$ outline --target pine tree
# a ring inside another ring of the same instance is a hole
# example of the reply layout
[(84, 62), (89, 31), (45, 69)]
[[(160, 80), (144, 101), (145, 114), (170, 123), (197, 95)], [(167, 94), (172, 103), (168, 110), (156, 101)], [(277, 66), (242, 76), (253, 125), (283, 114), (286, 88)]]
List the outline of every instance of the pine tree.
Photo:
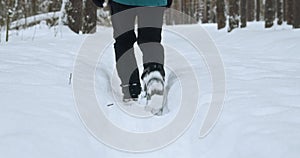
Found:
[(275, 18), (275, 12), (274, 1), (272, 0), (266, 0), (265, 9), (265, 27), (268, 28), (272, 27), (273, 26), (273, 22)]
[(241, 28), (243, 28), (247, 26), (247, 14), (246, 16), (247, 10), (247, 0), (241, 0), (240, 4), (241, 12), (240, 10), (241, 18)]
[(225, 4), (224, 0), (217, 0), (216, 4), (217, 8), (217, 17), (218, 29), (221, 29), (225, 27), (226, 25), (225, 9)]

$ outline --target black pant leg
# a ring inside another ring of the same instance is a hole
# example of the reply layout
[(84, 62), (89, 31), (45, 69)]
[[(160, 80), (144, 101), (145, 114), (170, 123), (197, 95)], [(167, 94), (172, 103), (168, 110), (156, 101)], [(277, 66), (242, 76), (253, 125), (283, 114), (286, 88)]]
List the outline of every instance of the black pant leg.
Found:
[[(138, 11), (138, 36), (137, 41), (143, 53), (144, 70), (145, 69), (149, 66), (149, 65), (154, 64), (164, 65), (164, 60), (165, 56), (164, 53), (164, 49), (161, 43), (162, 35), (163, 16), (164, 14), (165, 8), (163, 7), (143, 7), (145, 8), (140, 8)], [(162, 74), (164, 74), (164, 69), (163, 72)]]
[(140, 84), (138, 67), (134, 53), (133, 46), (137, 39), (134, 30), (135, 20), (137, 15), (136, 11), (133, 6), (129, 6), (120, 4), (119, 3), (111, 2), (112, 22), (114, 33), (115, 42), (114, 45), (117, 71), (123, 85), (131, 84), (135, 83)]

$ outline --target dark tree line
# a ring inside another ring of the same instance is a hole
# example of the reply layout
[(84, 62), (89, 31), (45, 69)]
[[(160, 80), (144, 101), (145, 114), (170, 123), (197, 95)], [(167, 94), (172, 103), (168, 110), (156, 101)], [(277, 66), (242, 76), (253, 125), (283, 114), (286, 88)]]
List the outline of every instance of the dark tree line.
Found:
[[(257, 20), (257, 21), (264, 20), (265, 22), (265, 27), (269, 28), (273, 26), (276, 19), (278, 25), (282, 25), (285, 20), (289, 25), (293, 25), (294, 28), (300, 28), (300, 0), (199, 0), (203, 2), (203, 3), (204, 8), (202, 10), (202, 23), (207, 23), (214, 22), (212, 14), (214, 14), (214, 9), (216, 6), (216, 16), (219, 29), (224, 28), (226, 23), (224, 21), (228, 20), (229, 27), (228, 30), (229, 32), (236, 28), (240, 27), (243, 28), (247, 26), (247, 22)], [(225, 8), (228, 10), (224, 11), (224, 9)]]
[(166, 12), (165, 17), (166, 15), (166, 24), (170, 25), (183, 24), (190, 24), (198, 22), (200, 19), (200, 12), (201, 8), (205, 8), (205, 6), (203, 6), (203, 2), (198, 0), (173, 0), (173, 6), (172, 4), (173, 9), (174, 9), (187, 15), (190, 15), (188, 16), (178, 16), (177, 13), (175, 13), (171, 11), (170, 10)]
[[(287, 21), (287, 24), (291, 25), (295, 28), (299, 28), (300, 18), (299, 20), (300, 12), (300, 0), (174, 0), (173, 8), (182, 12), (194, 18), (203, 23), (218, 23), (218, 28), (220, 29), (225, 27), (227, 19), (229, 25), (228, 30), (229, 32), (236, 28), (240, 27), (242, 28), (247, 27), (247, 22), (256, 20), (257, 21), (265, 21), (265, 27), (268, 28), (273, 26), (276, 20), (278, 25), (284, 24), (282, 23)], [(167, 24), (173, 24), (192, 23), (189, 19), (173, 20), (175, 19), (171, 14), (167, 14)]]

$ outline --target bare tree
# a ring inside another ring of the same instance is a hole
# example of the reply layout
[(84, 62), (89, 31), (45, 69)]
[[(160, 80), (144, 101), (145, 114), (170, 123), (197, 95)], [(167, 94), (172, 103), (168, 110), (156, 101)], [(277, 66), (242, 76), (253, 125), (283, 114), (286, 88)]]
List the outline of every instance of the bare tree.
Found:
[(5, 18), (6, 7), (4, 6), (6, 6), (5, 2), (1, 0), (0, 3), (0, 26), (4, 26), (5, 25), (5, 21), (6, 17)]
[(201, 16), (200, 8), (200, 4), (201, 6), (200, 0), (193, 0), (194, 2), (194, 11), (193, 15), (194, 13), (194, 17), (198, 23), (199, 19), (200, 21), (200, 14)]
[(273, 22), (275, 18), (275, 12), (274, 1), (272, 0), (266, 0), (265, 9), (265, 27), (268, 28), (272, 27), (273, 26)]
[(210, 0), (210, 12), (209, 16), (210, 14), (209, 21), (211, 23), (217, 23), (217, 3), (216, 5), (217, 1), (216, 3), (217, 0)]
[(283, 21), (286, 21), (287, 19), (287, 13), (286, 4), (286, 0), (283, 0)]
[(247, 0), (247, 20), (250, 21), (254, 21), (255, 17), (255, 0)]
[(293, 5), (294, 1), (295, 0), (286, 0), (286, 8), (287, 20), (287, 24), (292, 25), (293, 23), (294, 9), (294, 3)]
[(260, 21), (260, 17), (261, 7), (261, 0), (256, 0), (256, 20), (259, 21)]
[(298, 0), (294, 0), (294, 12), (293, 16), (294, 14), (293, 20), (294, 18), (293, 23), (293, 27), (296, 28), (300, 28), (300, 1)]
[(247, 14), (247, 0), (241, 0), (240, 5), (241, 11), (240, 9), (241, 19), (241, 28), (243, 28), (247, 26), (247, 17), (246, 12)]
[(12, 0), (7, 0), (5, 4), (6, 5), (5, 9), (6, 23), (6, 42), (8, 42), (9, 38), (9, 33), (10, 27), (11, 17), (13, 12), (12, 11), (12, 4), (13, 4)]
[(229, 25), (228, 32), (230, 32), (234, 29), (239, 27), (239, 0), (229, 0), (228, 9), (229, 7)]
[(32, 8), (31, 6), (32, 11), (32, 15), (36, 15), (37, 13), (37, 0), (31, 0), (31, 2)]
[(221, 29), (225, 27), (226, 25), (225, 9), (225, 4), (224, 0), (217, 0), (216, 4), (217, 8), (217, 17), (218, 29)]
[(277, 16), (278, 20), (277, 23), (278, 25), (282, 25), (283, 21), (283, 0), (277, 0)]
[(203, 9), (203, 13), (202, 14), (203, 18), (202, 19), (202, 23), (208, 23), (210, 18), (209, 19), (210, 15), (210, 0), (203, 0), (203, 5), (204, 3)]
[(207, 4), (207, 15), (208, 23), (211, 23), (213, 21), (212, 17), (213, 19), (213, 14), (214, 14), (212, 10), (214, 9), (212, 6), (213, 0), (206, 0), (207, 2), (206, 6)]

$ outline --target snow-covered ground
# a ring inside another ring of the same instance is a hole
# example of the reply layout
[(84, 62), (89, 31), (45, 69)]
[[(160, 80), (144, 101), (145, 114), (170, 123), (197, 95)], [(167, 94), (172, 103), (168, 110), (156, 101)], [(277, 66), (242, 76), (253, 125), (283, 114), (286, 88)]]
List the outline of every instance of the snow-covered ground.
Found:
[[(112, 149), (97, 141), (85, 128), (76, 111), (72, 88), (69, 84), (69, 77), (72, 72), (75, 59), (85, 35), (76, 35), (64, 27), (62, 33), (55, 37), (55, 30), (40, 26), (32, 27), (25, 31), (13, 32), (9, 43), (4, 44), (2, 39), (0, 47), (0, 158), (17, 158), (21, 157), (28, 158), (65, 158), (69, 157), (78, 158), (87, 157), (91, 158), (102, 157), (108, 158), (131, 157), (161, 157), (216, 158), (220, 157), (237, 158), (264, 158), (268, 157), (277, 158), (285, 157), (290, 158), (298, 158), (300, 154), (300, 65), (300, 30), (293, 30), (287, 26), (281, 27), (277, 26), (267, 30), (263, 30), (263, 23), (252, 23), (245, 29), (238, 29), (229, 34), (225, 30), (217, 31), (215, 25), (203, 25), (207, 30), (214, 40), (222, 57), (226, 74), (226, 80), (227, 94), (222, 114), (214, 129), (207, 137), (199, 139), (199, 131), (208, 103), (211, 91), (209, 85), (201, 85), (199, 111), (192, 125), (185, 134), (174, 143), (158, 151), (139, 154), (126, 153)], [(169, 32), (164, 32), (164, 43), (176, 48), (192, 61), (199, 78), (205, 83), (210, 77), (198, 56), (194, 56), (188, 45)], [(175, 26), (179, 28), (185, 27), (189, 31), (196, 30), (200, 25), (192, 25), (190, 26)], [(111, 32), (111, 28), (99, 28), (100, 32)], [(119, 124), (132, 129), (132, 124), (125, 124), (126, 120)], [(108, 113), (114, 113), (113, 106)], [(138, 129), (139, 122), (133, 124)], [(117, 122), (122, 120), (111, 117)], [(101, 97), (100, 87), (97, 92)], [(103, 38), (112, 39), (105, 36)]]

